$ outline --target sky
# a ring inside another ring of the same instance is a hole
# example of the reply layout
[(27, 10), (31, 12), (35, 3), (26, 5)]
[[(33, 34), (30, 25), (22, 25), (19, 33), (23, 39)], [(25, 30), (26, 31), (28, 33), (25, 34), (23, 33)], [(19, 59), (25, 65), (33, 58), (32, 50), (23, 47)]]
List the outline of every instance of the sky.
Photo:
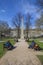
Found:
[(0, 20), (4, 20), (4, 21), (8, 22), (9, 26), (12, 27), (12, 18), (16, 15), (18, 15), (16, 14), (20, 12), (24, 15), (26, 15), (28, 12), (30, 14), (32, 18), (31, 19), (32, 25), (34, 25), (34, 21), (38, 18), (40, 18), (40, 17), (42, 10), (40, 12), (36, 11), (40, 8), (37, 6), (36, 5), (36, 0), (0, 0)]

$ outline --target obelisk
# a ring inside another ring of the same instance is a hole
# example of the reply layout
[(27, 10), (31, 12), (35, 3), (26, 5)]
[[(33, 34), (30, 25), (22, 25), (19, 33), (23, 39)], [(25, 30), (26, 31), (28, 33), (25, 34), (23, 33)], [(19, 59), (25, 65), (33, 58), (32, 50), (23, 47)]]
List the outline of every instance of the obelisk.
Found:
[(21, 20), (22, 20), (21, 23), (22, 21), (21, 26), (21, 39), (24, 39), (24, 31), (23, 20), (23, 16)]

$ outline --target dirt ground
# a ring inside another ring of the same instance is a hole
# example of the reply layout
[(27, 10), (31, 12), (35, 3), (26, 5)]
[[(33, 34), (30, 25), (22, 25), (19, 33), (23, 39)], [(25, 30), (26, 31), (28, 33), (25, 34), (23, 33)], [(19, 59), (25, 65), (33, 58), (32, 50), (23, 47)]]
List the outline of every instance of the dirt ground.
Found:
[(26, 41), (25, 43), (25, 40), (19, 40), (19, 42), (14, 45), (15, 47), (15, 49), (8, 51), (0, 60), (0, 65), (41, 65), (40, 61), (39, 60), (36, 55), (41, 55), (42, 54), (43, 56), (43, 52), (37, 51), (32, 50), (34, 49), (28, 49), (28, 45)]

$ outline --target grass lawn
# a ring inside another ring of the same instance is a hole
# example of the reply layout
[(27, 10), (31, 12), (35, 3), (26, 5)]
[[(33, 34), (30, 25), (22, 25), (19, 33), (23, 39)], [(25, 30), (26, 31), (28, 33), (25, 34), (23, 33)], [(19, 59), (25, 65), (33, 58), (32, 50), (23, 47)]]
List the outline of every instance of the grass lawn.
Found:
[(41, 48), (42, 48), (41, 52), (42, 50), (43, 52), (43, 42), (40, 42), (40, 39), (36, 39), (35, 41), (40, 47)]
[[(41, 38), (37, 38), (39, 39), (34, 39), (34, 40), (40, 47), (41, 48), (43, 49), (43, 42), (38, 42), (43, 39)], [(32, 40), (30, 39), (28, 43), (29, 44), (31, 44)], [(43, 51), (42, 49), (41, 51)]]
[[(4, 49), (3, 51), (3, 47), (4, 42), (2, 43), (1, 41), (0, 43), (0, 58), (6, 53), (7, 49)], [(14, 39), (6, 38), (8, 39), (5, 39), (1, 40), (6, 42), (7, 40), (11, 40), (10, 41), (12, 44), (13, 46), (15, 44)]]
[(41, 62), (42, 64), (43, 65), (43, 55), (37, 55), (37, 56)]
[(0, 43), (0, 59), (6, 51), (3, 50), (3, 43)]
[[(39, 50), (43, 52), (43, 46), (43, 42), (42, 42), (38, 42), (42, 40), (43, 41), (43, 38), (37, 38), (39, 39), (34, 39), (34, 40), (40, 47), (41, 49), (42, 47), (42, 50)], [(38, 57), (42, 64), (43, 65), (43, 55), (37, 55), (37, 57)], [(29, 44), (31, 44), (32, 40), (30, 39), (28, 43)]]

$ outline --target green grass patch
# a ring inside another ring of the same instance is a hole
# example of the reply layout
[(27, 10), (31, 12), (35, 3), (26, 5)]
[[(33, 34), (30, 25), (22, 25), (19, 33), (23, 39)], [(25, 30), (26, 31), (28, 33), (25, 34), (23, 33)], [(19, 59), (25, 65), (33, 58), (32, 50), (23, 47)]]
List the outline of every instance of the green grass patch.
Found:
[[(34, 39), (34, 40), (40, 47), (41, 48), (42, 48), (41, 52), (42, 50), (43, 52), (43, 42), (38, 42), (43, 39), (41, 38), (37, 38), (39, 39)], [(29, 46), (31, 44), (32, 40), (31, 38), (28, 42)]]
[(6, 48), (4, 51), (3, 46), (4, 43), (0, 43), (0, 59), (3, 55), (4, 54), (6, 53)]
[(37, 56), (41, 62), (42, 64), (43, 65), (43, 55), (37, 55)]
[(40, 39), (35, 39), (37, 40), (33, 40), (40, 46), (40, 49), (41, 47), (43, 51), (43, 42), (40, 42)]
[(0, 59), (7, 51), (7, 49), (3, 49), (3, 44), (7, 41), (10, 40), (11, 44), (14, 45), (15, 44), (14, 39), (6, 38), (8, 39), (4, 39), (1, 41), (5, 41), (5, 42), (1, 43), (3, 42), (0, 42)]

